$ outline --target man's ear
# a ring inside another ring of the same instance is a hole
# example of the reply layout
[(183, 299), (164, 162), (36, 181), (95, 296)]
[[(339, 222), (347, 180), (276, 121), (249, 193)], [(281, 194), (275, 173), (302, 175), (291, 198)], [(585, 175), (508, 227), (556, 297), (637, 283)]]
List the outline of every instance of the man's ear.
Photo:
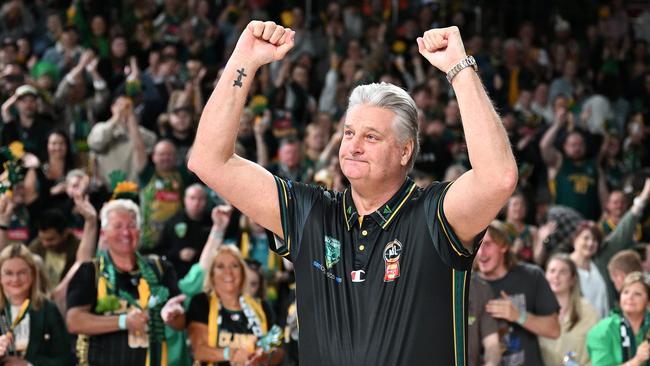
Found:
[(400, 162), (402, 166), (407, 166), (412, 155), (414, 150), (414, 144), (413, 140), (408, 140), (404, 145), (402, 149), (402, 154)]

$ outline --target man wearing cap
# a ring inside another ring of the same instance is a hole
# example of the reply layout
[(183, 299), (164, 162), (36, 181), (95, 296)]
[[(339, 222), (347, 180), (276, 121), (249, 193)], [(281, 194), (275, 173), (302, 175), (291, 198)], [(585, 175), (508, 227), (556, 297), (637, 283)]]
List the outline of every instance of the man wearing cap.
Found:
[(26, 151), (31, 152), (38, 156), (42, 161), (46, 156), (47, 138), (52, 126), (50, 120), (43, 115), (39, 114), (37, 108), (37, 100), (39, 96), (37, 89), (30, 85), (24, 84), (17, 88), (14, 94), (4, 102), (1, 108), (1, 114), (4, 125), (1, 136), (2, 145), (6, 146), (12, 142), (17, 141), (22, 142)]
[[(467, 304), (471, 266), (483, 231), (512, 194), (517, 182), (517, 169), (503, 125), (495, 112), (476, 71), (475, 59), (466, 55), (459, 29), (455, 27), (429, 30), (417, 39), (419, 51), (433, 66), (446, 73), (457, 97), (472, 168), (453, 183), (433, 183), (423, 190), (407, 177), (418, 151), (418, 115), (414, 101), (404, 90), (387, 83), (358, 86), (352, 93), (345, 119), (339, 157), (342, 171), (352, 185), (344, 193), (329, 191), (276, 177), (259, 166), (236, 155), (234, 147), (240, 117), (255, 74), (261, 66), (282, 59), (293, 46), (295, 32), (270, 22), (252, 21), (244, 30), (203, 113), (188, 165), (203, 181), (254, 221), (275, 233), (276, 239), (270, 248), (294, 263), (295, 270), (301, 365), (467, 365)], [(207, 362), (219, 362), (229, 357), (222, 348), (216, 350)]]

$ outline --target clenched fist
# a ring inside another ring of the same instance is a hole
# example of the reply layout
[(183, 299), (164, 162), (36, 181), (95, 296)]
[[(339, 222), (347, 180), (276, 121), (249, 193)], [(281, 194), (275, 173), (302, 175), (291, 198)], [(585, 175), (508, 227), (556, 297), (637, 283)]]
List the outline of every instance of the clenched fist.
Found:
[(251, 21), (242, 33), (232, 54), (254, 63), (254, 67), (259, 67), (268, 63), (282, 59), (286, 54), (294, 45), (294, 38), (295, 32), (289, 28), (285, 28), (270, 21), (265, 22), (259, 21)]
[(422, 37), (418, 37), (417, 40), (419, 51), (430, 63), (444, 73), (450, 71), (459, 61), (467, 56), (464, 47), (458, 27), (452, 26), (453, 27), (431, 29), (425, 32)]

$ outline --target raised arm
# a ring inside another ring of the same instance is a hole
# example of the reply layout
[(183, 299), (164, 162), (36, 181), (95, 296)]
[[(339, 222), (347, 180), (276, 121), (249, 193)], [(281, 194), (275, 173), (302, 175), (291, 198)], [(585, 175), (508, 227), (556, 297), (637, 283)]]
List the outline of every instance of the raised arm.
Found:
[[(466, 142), (472, 169), (462, 175), (449, 189), (446, 195), (443, 208), (445, 216), (459, 238), (471, 251), (471, 240), (491, 222), (515, 189), (517, 182), (517, 168), (504, 127), (484, 89), (478, 74), (469, 67), (459, 72), (451, 81), (459, 105)], [(445, 73), (452, 69), (458, 62), (466, 56), (460, 33), (457, 27), (430, 30), (417, 40), (420, 53), (434, 66)]]
[(544, 162), (550, 169), (557, 170), (561, 164), (562, 160), (562, 154), (554, 147), (554, 142), (560, 129), (565, 125), (568, 112), (563, 107), (556, 111), (554, 121), (550, 128), (545, 132), (540, 142), (540, 151)]
[(262, 167), (235, 154), (234, 149), (240, 117), (254, 76), (258, 68), (265, 64), (282, 59), (293, 46), (294, 31), (271, 22), (252, 21), (243, 31), (216, 87), (203, 110), (195, 140), (187, 166), (204, 182), (230, 203), (255, 221), (282, 237), (283, 233), (281, 228), (275, 181), (272, 175)]

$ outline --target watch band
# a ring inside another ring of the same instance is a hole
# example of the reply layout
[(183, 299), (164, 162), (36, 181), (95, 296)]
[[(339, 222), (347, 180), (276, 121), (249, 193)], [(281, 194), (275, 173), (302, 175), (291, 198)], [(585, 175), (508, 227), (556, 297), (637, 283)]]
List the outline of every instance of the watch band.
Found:
[(474, 71), (478, 72), (478, 67), (475, 58), (471, 55), (460, 60), (451, 70), (447, 72), (446, 77), (450, 84), (455, 76), (462, 70), (468, 67), (473, 67)]

